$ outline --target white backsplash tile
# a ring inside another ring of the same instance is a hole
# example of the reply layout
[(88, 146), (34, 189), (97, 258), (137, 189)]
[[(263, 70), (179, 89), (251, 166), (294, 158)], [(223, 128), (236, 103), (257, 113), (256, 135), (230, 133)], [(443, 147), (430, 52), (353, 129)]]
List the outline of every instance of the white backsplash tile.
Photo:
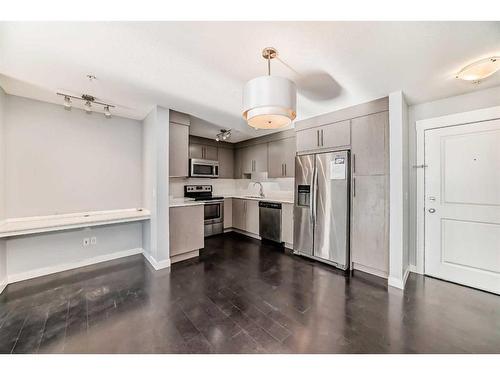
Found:
[[(250, 179), (216, 179), (194, 178), (170, 178), (170, 196), (174, 198), (184, 197), (184, 185), (196, 185), (198, 184), (213, 185), (213, 195), (251, 195), (258, 194), (259, 190), (259, 186), (254, 184)], [(270, 178), (262, 182), (264, 193), (267, 198), (278, 198), (293, 199), (294, 182), (294, 178)]]

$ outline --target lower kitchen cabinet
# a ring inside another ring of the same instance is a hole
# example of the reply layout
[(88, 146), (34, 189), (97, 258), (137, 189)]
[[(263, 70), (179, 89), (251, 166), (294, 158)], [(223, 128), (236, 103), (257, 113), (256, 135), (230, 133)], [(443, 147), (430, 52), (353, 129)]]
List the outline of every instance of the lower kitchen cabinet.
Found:
[(173, 263), (200, 255), (198, 250), (204, 247), (204, 205), (196, 205), (194, 206), (171, 207), (169, 210), (170, 258)]
[(388, 277), (389, 263), (388, 226), (387, 227), (388, 215), (388, 176), (384, 175), (376, 176), (357, 176), (353, 178), (352, 195), (351, 222), (351, 260), (355, 269), (358, 269), (375, 274), (382, 277)]
[(281, 234), (282, 240), (285, 244), (285, 246), (292, 249), (293, 247), (293, 211), (294, 205), (292, 204), (282, 203), (282, 230)]
[(233, 198), (232, 211), (232, 226), (237, 229), (257, 235), (259, 234), (259, 212), (258, 201), (254, 200), (239, 199)]
[(229, 198), (225, 198), (224, 201), (224, 226), (223, 224), (224, 229), (233, 227), (233, 214), (232, 205), (233, 199)]

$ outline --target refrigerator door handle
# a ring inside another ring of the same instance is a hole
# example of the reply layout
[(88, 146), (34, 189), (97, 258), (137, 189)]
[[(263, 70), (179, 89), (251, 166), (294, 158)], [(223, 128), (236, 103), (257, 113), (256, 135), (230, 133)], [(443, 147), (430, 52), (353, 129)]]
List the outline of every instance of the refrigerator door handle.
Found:
[(312, 205), (311, 210), (312, 212), (313, 222), (314, 226), (316, 224), (317, 206), (317, 196), (318, 178), (318, 174), (316, 166), (314, 169), (313, 178), (312, 195), (311, 193), (312, 199)]

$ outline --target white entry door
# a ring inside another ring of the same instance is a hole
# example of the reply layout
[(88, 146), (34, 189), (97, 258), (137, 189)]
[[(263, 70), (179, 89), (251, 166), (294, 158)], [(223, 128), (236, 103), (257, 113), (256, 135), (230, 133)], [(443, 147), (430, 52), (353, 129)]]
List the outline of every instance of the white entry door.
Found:
[(425, 135), (425, 230), (425, 273), (435, 277), (500, 294), (500, 119), (469, 124), (426, 130)]

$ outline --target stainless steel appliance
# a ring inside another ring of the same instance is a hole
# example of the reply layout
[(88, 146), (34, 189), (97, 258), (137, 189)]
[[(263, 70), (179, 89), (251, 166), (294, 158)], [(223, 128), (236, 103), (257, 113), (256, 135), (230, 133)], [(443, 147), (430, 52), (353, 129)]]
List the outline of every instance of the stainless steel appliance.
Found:
[(349, 242), (350, 170), (349, 151), (331, 152), (297, 156), (295, 163), (295, 192), (294, 215), (294, 253), (313, 258), (328, 263), (344, 270), (348, 268), (349, 260)]
[(184, 196), (188, 198), (193, 198), (197, 201), (204, 201), (204, 233), (205, 237), (217, 234), (223, 233), (224, 211), (224, 197), (214, 197), (212, 194), (212, 185), (185, 185), (184, 190)]
[(191, 177), (201, 177), (214, 178), (218, 178), (219, 174), (219, 162), (217, 161), (201, 159), (190, 159), (190, 164), (189, 173)]
[(281, 214), (282, 206), (280, 203), (269, 202), (259, 201), (259, 234), (262, 239), (265, 239), (280, 243), (282, 242), (281, 237), (282, 218)]

